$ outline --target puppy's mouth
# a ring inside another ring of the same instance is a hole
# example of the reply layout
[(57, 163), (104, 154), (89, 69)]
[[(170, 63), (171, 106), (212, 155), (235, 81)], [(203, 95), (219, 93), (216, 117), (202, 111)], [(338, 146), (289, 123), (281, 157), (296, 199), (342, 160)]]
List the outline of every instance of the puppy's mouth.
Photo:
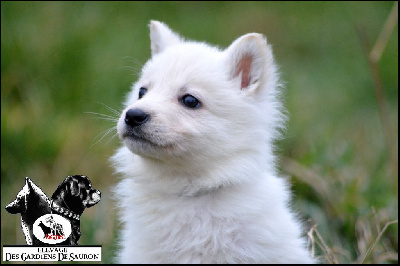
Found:
[(143, 133), (142, 132), (138, 132), (134, 130), (125, 130), (125, 131), (122, 135), (122, 140), (126, 140), (134, 142), (143, 143), (149, 144), (153, 146), (161, 146), (161, 145), (152, 140), (150, 137)]

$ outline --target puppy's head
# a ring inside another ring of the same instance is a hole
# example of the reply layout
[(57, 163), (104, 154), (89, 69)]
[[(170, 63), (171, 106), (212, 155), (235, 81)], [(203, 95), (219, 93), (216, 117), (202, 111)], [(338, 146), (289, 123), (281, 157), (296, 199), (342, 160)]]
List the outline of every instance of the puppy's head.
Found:
[(186, 41), (168, 28), (165, 24), (153, 20), (150, 25), (150, 31), (152, 58), (145, 64), (140, 78), (134, 85), (126, 101), (126, 108), (122, 113), (117, 126), (119, 136), (130, 151), (142, 156), (164, 160), (177, 160), (194, 162), (200, 158), (215, 159), (231, 154), (262, 146), (276, 135), (275, 129), (282, 117), (278, 109), (280, 105), (275, 96), (276, 92), (275, 87), (277, 79), (271, 50), (266, 41), (265, 37), (260, 34), (252, 33), (240, 37), (224, 50), (202, 43)]

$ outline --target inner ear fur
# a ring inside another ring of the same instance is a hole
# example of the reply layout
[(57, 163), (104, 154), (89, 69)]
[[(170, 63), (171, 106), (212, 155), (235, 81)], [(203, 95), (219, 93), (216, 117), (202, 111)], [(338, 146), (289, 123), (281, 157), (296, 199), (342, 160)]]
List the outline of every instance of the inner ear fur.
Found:
[(247, 88), (250, 84), (251, 80), (251, 72), (250, 74), (251, 67), (253, 60), (253, 58), (251, 54), (245, 54), (240, 60), (237, 65), (236, 68), (236, 72), (234, 76), (236, 77), (240, 75), (241, 81), (241, 89)]
[(240, 78), (240, 89), (245, 90), (254, 90), (259, 84), (259, 80), (262, 79), (265, 73), (266, 63), (268, 55), (268, 49), (266, 40), (263, 35), (255, 33), (251, 33), (243, 36), (234, 41), (227, 49), (228, 57), (228, 63), (230, 70), (230, 78)]

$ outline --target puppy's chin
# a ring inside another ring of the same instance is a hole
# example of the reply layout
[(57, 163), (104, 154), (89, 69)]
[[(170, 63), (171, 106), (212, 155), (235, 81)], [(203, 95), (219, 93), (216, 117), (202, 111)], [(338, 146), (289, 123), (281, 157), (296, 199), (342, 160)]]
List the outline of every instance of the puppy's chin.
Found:
[(127, 136), (123, 138), (123, 142), (124, 144), (131, 152), (136, 154), (145, 156), (149, 154), (157, 153), (157, 150), (161, 148), (156, 144), (141, 137), (131, 136)]
[(143, 157), (148, 157), (156, 159), (162, 159), (166, 157), (170, 156), (174, 154), (174, 145), (162, 143), (159, 141), (151, 139), (151, 138), (138, 135), (125, 134), (122, 139), (125, 146), (133, 153)]

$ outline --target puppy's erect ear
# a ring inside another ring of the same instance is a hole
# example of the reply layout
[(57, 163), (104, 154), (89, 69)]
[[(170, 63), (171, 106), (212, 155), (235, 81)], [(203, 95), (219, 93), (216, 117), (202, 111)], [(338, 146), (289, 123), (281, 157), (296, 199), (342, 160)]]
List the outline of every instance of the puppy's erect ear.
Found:
[(266, 39), (263, 35), (255, 33), (251, 33), (242, 36), (233, 42), (225, 51), (227, 55), (227, 62), (229, 73), (228, 72), (230, 78), (237, 80), (238, 87), (243, 90), (254, 91), (260, 86), (261, 81), (265, 78), (268, 66), (273, 63), (272, 53), (270, 48), (268, 47)]
[(153, 56), (163, 51), (169, 46), (177, 44), (181, 42), (182, 42), (182, 38), (177, 34), (175, 33), (170, 29), (164, 23), (157, 21), (151, 21), (149, 25), (150, 29), (151, 51)]

